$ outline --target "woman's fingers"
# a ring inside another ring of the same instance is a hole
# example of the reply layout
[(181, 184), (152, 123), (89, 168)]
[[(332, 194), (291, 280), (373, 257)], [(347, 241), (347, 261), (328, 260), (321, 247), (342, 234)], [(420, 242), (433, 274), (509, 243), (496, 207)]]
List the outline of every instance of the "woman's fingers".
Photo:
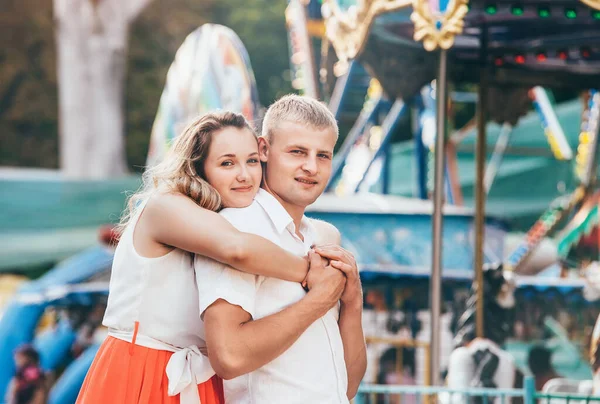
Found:
[(343, 262), (342, 261), (332, 260), (331, 262), (331, 266), (341, 271), (348, 277), (354, 276), (355, 275), (355, 271), (353, 270), (353, 266)]

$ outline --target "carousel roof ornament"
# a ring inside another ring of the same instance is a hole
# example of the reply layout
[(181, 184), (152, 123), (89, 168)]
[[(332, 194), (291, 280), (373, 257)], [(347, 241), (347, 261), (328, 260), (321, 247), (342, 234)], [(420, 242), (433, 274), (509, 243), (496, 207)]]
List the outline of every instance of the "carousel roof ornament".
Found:
[(448, 49), (453, 46), (455, 36), (463, 32), (464, 24), (464, 18), (468, 11), (467, 0), (413, 0), (413, 12), (410, 17), (415, 26), (414, 33), (414, 39), (417, 41), (423, 41), (424, 48), (428, 51), (436, 50), (438, 47), (442, 49)]
[(600, 1), (598, 0), (579, 0), (583, 3), (592, 8), (596, 10), (600, 10)]
[(372, 24), (375, 18), (380, 15), (405, 8), (411, 5), (411, 0), (358, 0), (355, 5), (344, 8), (340, 1), (332, 0), (326, 0), (323, 5), (322, 12), (325, 22), (327, 35), (332, 42), (336, 51), (338, 57), (341, 61), (345, 62), (358, 56), (365, 46), (367, 37)]
[(600, 87), (600, 0), (566, 0), (560, 3), (542, 3), (529, 0), (470, 0), (468, 6), (465, 0), (326, 0), (322, 12), (328, 37), (342, 63), (356, 59), (379, 81), (389, 97), (407, 99), (419, 93), (422, 87), (436, 78), (437, 55), (429, 50), (448, 50), (448, 79), (456, 83), (478, 83), (483, 66), (487, 67), (490, 89), (497, 88), (513, 90), (538, 86), (587, 90)]

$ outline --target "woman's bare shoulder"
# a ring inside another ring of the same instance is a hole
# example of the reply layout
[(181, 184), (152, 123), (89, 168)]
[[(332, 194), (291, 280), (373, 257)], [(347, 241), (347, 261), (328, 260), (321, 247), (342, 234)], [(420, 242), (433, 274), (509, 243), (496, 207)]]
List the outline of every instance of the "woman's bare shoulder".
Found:
[(149, 196), (146, 205), (146, 211), (148, 211), (163, 214), (179, 209), (199, 208), (199, 206), (190, 198), (178, 192), (156, 192)]

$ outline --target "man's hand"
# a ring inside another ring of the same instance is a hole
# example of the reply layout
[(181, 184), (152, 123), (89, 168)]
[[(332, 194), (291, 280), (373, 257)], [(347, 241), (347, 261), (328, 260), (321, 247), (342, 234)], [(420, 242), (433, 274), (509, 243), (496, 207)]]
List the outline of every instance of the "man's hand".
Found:
[(326, 301), (331, 308), (340, 300), (346, 283), (346, 278), (342, 272), (330, 265), (326, 265), (326, 261), (320, 255), (310, 250), (309, 254), (310, 268), (307, 278), (307, 284), (309, 291), (308, 296), (313, 296), (319, 300)]
[(361, 308), (363, 303), (362, 287), (358, 270), (354, 256), (349, 252), (340, 246), (332, 244), (326, 244), (328, 245), (319, 246), (315, 248), (316, 253), (322, 257), (330, 260), (330, 265), (344, 273), (347, 279), (345, 288), (341, 298), (342, 303), (346, 305), (360, 305)]

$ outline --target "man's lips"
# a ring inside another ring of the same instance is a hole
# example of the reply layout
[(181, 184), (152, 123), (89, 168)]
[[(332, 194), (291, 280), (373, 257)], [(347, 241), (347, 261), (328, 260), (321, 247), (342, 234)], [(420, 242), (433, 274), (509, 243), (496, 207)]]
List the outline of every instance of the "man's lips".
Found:
[(310, 185), (315, 185), (319, 183), (317, 181), (306, 178), (297, 177), (299, 178), (295, 178), (295, 180), (303, 184)]

